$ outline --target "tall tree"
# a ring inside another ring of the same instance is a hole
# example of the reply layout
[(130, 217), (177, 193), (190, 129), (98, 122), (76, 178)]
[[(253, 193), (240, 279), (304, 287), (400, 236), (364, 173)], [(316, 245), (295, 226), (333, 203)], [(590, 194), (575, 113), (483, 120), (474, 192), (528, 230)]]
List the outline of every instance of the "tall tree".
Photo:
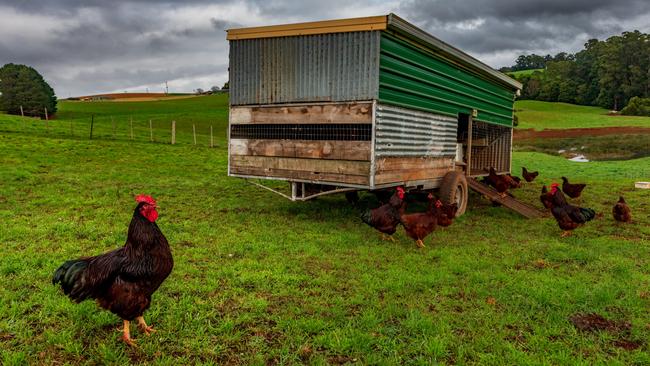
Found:
[(31, 67), (24, 65), (18, 65), (9, 63), (0, 68), (0, 109), (10, 114), (20, 114), (21, 105), (25, 115), (34, 116), (44, 116), (46, 107), (49, 114), (54, 114), (57, 109), (57, 100), (54, 91), (38, 72)]

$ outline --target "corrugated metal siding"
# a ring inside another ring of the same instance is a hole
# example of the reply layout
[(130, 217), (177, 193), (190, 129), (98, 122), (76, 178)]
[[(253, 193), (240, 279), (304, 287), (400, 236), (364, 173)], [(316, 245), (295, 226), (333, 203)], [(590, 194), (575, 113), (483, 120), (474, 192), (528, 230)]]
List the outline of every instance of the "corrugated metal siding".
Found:
[(377, 157), (410, 157), (414, 156), (431, 157), (455, 157), (457, 136), (457, 122), (456, 118), (382, 104), (377, 104), (375, 122), (375, 153)]
[(230, 41), (230, 105), (268, 104), (298, 102), (372, 100), (377, 98), (379, 74), (379, 31), (356, 32), (243, 40)]
[(511, 126), (514, 100), (514, 92), (502, 86), (491, 83), (451, 64), (447, 61), (425, 52), (413, 45), (386, 32), (382, 32), (381, 41), (379, 101), (385, 103), (443, 114), (456, 117), (459, 113), (471, 114), (473, 108), (479, 112), (475, 120)]

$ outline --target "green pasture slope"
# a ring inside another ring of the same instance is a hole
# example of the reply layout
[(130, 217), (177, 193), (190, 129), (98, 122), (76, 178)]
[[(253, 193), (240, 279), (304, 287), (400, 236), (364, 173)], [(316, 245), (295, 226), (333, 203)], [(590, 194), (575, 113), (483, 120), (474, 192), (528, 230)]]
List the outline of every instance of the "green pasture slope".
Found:
[(209, 145), (210, 125), (215, 133), (219, 130), (225, 133), (228, 113), (228, 104), (227, 93), (218, 95), (158, 101), (134, 102), (99, 102), (59, 101), (56, 119), (48, 122), (48, 129), (45, 129), (45, 122), (37, 119), (15, 117), (0, 114), (0, 131), (18, 131), (36, 135), (43, 135), (53, 137), (71, 137), (87, 139), (90, 134), (91, 120), (93, 120), (93, 138), (102, 139), (131, 140), (131, 121), (133, 122), (134, 140), (141, 141), (150, 141), (149, 123), (150, 119), (153, 129), (155, 142), (171, 142), (171, 121), (176, 121), (177, 143), (193, 143), (192, 130), (194, 124), (198, 136), (196, 144)]
[(516, 78), (522, 76), (530, 75), (534, 73), (535, 72), (544, 72), (544, 69), (531, 69), (527, 70), (523, 70), (508, 72), (506, 73), (508, 76)]
[(599, 107), (583, 106), (564, 103), (558, 103), (527, 100), (515, 101), (515, 112), (519, 119), (519, 124), (518, 128), (525, 129), (530, 128), (538, 130), (547, 129), (588, 128), (623, 126), (633, 126), (650, 128), (650, 117), (627, 116), (615, 115), (608, 115), (609, 111)]
[[(513, 193), (522, 200), (538, 206), (539, 188), (565, 175), (588, 184), (581, 203), (605, 214), (566, 238), (560, 238), (560, 230), (552, 219), (526, 220), (473, 194), (467, 214), (425, 240), (427, 247), (421, 250), (399, 229), (396, 243), (382, 242), (377, 233), (360, 222), (357, 212), (340, 196), (324, 197), (312, 202), (294, 203), (226, 175), (225, 108), (209, 104), (202, 109), (169, 110), (168, 115), (184, 115), (197, 121), (218, 121), (217, 148), (105, 139), (89, 140), (60, 135), (8, 130), (8, 116), (0, 117), (0, 244), (0, 364), (231, 364), (235, 365), (294, 364), (564, 364), (650, 365), (650, 205), (647, 191), (633, 189), (633, 182), (650, 176), (650, 158), (616, 162), (575, 163), (540, 153), (514, 152), (513, 170), (517, 173), (522, 165), (541, 171), (539, 180)], [(175, 259), (175, 270), (154, 296), (152, 306), (144, 317), (159, 330), (151, 338), (133, 330), (140, 347), (132, 350), (120, 341), (119, 319), (89, 301), (75, 305), (50, 283), (52, 272), (66, 259), (105, 252), (123, 244), (134, 205), (133, 195), (145, 192), (157, 198), (160, 208), (159, 225), (171, 243)], [(618, 322), (629, 322), (631, 330), (588, 332), (578, 331), (568, 320), (573, 314), (594, 312)], [(610, 211), (619, 194), (624, 194), (634, 211), (634, 224), (615, 225)], [(64, 102), (60, 121), (78, 120)], [(199, 105), (217, 99), (196, 99)], [(123, 115), (140, 115), (133, 109)]]

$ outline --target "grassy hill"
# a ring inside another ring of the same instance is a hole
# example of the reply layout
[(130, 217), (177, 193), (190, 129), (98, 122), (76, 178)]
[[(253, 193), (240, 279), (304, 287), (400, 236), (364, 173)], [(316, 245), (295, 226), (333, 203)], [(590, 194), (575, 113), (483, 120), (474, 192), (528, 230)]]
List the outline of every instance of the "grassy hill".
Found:
[(506, 74), (512, 77), (516, 78), (520, 76), (524, 76), (529, 75), (537, 71), (542, 72), (545, 70), (543, 69), (530, 69), (528, 70), (523, 70), (508, 72)]
[(650, 128), (650, 117), (625, 116), (615, 115), (608, 115), (609, 111), (600, 107), (582, 106), (564, 103), (557, 103), (527, 100), (515, 101), (515, 107), (516, 113), (519, 119), (519, 128), (530, 128), (538, 130), (545, 129), (590, 128), (620, 126), (637, 126)]
[[(377, 233), (360, 222), (357, 211), (340, 196), (324, 197), (311, 202), (295, 203), (226, 175), (227, 150), (225, 146), (226, 100), (220, 96), (148, 103), (62, 103), (59, 118), (44, 132), (43, 122), (0, 115), (0, 244), (0, 364), (66, 364), (339, 364), (650, 364), (650, 298), (649, 289), (650, 211), (646, 191), (633, 189), (634, 181), (650, 176), (650, 158), (613, 162), (578, 164), (540, 153), (514, 152), (512, 169), (518, 173), (523, 165), (540, 172), (539, 180), (513, 193), (523, 201), (537, 206), (540, 187), (565, 175), (588, 185), (581, 203), (605, 215), (577, 230), (571, 238), (559, 238), (560, 230), (552, 219), (527, 220), (472, 194), (469, 210), (450, 227), (436, 231), (421, 250), (399, 229), (396, 243), (381, 242)], [(134, 205), (133, 196), (144, 191), (159, 199), (159, 225), (170, 241), (175, 258), (175, 270), (154, 297), (145, 318), (159, 330), (150, 338), (134, 330), (140, 349), (128, 349), (119, 339), (119, 319), (90, 302), (74, 305), (49, 283), (53, 270), (66, 259), (101, 253), (123, 244)], [(629, 322), (630, 328), (587, 333), (578, 330), (568, 321), (573, 314), (594, 312), (618, 322)], [(172, 118), (180, 122), (184, 144), (148, 144), (148, 118), (154, 119), (161, 135)], [(217, 149), (189, 146), (191, 124), (219, 128)], [(609, 213), (620, 193), (633, 206), (635, 223), (616, 226)], [(90, 141), (78, 137), (94, 112), (103, 139)], [(144, 125), (132, 143), (124, 129), (130, 117)], [(120, 121), (120, 135), (112, 141), (110, 117)], [(77, 138), (69, 138), (69, 123), (76, 127)]]
[(103, 139), (131, 140), (130, 125), (133, 120), (134, 136), (135, 141), (149, 141), (149, 119), (152, 123), (155, 141), (169, 142), (171, 138), (171, 122), (176, 121), (178, 143), (192, 143), (192, 125), (196, 126), (198, 138), (204, 146), (209, 143), (210, 125), (215, 136), (225, 140), (228, 114), (228, 104), (227, 93), (209, 96), (187, 97), (176, 99), (153, 101), (135, 101), (124, 102), (104, 101), (100, 102), (60, 101), (58, 105), (59, 110), (54, 120), (48, 122), (48, 129), (44, 129), (45, 121), (0, 114), (0, 131), (20, 131), (38, 135), (68, 137), (72, 134), (80, 138), (88, 138), (92, 119), (94, 115), (93, 137)]

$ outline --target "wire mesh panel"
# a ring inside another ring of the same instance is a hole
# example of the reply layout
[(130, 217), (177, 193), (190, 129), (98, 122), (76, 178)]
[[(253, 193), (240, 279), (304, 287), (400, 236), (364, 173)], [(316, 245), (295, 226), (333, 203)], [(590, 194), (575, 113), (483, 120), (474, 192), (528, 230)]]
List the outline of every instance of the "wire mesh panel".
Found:
[(233, 139), (279, 139), (302, 140), (370, 141), (371, 139), (371, 124), (232, 124), (230, 137)]
[[(498, 172), (510, 172), (511, 156), (512, 129), (510, 128), (482, 122), (473, 122), (472, 129), (471, 176), (488, 174), (490, 166)], [(467, 141), (467, 131), (464, 131), (460, 141)]]

